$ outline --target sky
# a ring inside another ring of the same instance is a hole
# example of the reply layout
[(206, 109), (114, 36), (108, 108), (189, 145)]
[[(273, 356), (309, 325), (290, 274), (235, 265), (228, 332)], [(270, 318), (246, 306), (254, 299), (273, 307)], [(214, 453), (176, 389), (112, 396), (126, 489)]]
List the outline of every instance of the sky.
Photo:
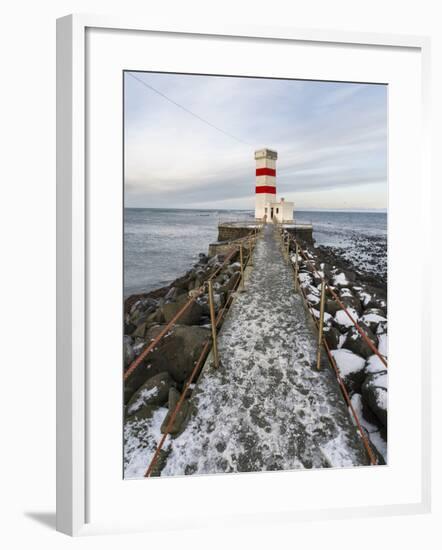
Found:
[(125, 134), (125, 207), (167, 208), (254, 209), (255, 173), (254, 150), (266, 147), (278, 151), (276, 184), (278, 197), (295, 202), (295, 209), (387, 209), (387, 89), (386, 85), (329, 82), (136, 72), (125, 72), (124, 130)]

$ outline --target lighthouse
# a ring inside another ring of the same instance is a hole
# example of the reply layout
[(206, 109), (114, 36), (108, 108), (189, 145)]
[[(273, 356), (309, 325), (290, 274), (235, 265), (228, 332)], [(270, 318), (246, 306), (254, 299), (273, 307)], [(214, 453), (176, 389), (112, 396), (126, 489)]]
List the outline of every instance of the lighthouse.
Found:
[(280, 223), (293, 221), (293, 202), (287, 202), (282, 198), (278, 203), (276, 195), (276, 161), (278, 157), (277, 152), (266, 148), (255, 151), (256, 169), (256, 186), (255, 193), (256, 197), (255, 208), (255, 219), (264, 219), (267, 221), (277, 221)]

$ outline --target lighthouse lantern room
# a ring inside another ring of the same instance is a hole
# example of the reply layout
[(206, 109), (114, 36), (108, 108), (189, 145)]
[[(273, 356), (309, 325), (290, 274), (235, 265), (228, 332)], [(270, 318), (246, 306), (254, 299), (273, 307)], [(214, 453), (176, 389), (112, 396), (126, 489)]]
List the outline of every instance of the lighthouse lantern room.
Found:
[(285, 201), (282, 197), (278, 203), (276, 196), (276, 161), (278, 156), (276, 151), (265, 148), (255, 151), (256, 169), (256, 193), (255, 218), (266, 221), (276, 221), (280, 223), (293, 221), (293, 213), (294, 203)]

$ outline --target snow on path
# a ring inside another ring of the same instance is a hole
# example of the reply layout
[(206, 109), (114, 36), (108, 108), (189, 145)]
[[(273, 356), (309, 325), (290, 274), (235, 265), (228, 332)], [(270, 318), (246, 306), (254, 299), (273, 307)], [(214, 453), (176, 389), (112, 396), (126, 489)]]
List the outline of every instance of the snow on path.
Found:
[(171, 441), (171, 451), (161, 475), (204, 474), (222, 472), (241, 472), (320, 467), (343, 467), (369, 464), (365, 451), (351, 420), (333, 375), (327, 366), (318, 372), (315, 367), (316, 337), (302, 304), (300, 296), (294, 293), (291, 267), (285, 264), (278, 245), (276, 232), (272, 226), (266, 226), (263, 237), (259, 239), (255, 250), (254, 267), (244, 293), (237, 295), (219, 337), (219, 348), (222, 365), (218, 370), (211, 368), (203, 371), (192, 400), (196, 410), (183, 434)]

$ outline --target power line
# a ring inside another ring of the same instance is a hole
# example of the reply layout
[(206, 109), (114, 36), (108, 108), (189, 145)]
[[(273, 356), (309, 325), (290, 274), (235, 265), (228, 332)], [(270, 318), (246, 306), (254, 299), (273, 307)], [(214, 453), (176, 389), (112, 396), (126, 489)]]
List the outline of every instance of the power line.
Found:
[(199, 120), (204, 123), (225, 135), (237, 141), (246, 145), (251, 146), (251, 144), (223, 130), (217, 126), (208, 121), (170, 98), (163, 93), (136, 76), (133, 73), (129, 72), (129, 75), (147, 88), (156, 93), (168, 101)]

